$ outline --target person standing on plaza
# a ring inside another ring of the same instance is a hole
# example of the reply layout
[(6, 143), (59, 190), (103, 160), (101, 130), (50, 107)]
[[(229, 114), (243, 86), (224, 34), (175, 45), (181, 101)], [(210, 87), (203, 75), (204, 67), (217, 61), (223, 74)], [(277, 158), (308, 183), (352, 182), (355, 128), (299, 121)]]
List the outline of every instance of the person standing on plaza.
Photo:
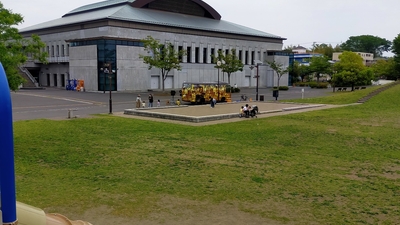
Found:
[(161, 105), (159, 98), (157, 102), (157, 107), (160, 107)]
[(141, 97), (140, 94), (138, 94), (136, 100), (136, 108), (141, 108), (141, 103), (142, 105), (141, 101)]
[(154, 99), (152, 94), (149, 94), (148, 100), (149, 100), (148, 108), (149, 107), (153, 107), (153, 103)]

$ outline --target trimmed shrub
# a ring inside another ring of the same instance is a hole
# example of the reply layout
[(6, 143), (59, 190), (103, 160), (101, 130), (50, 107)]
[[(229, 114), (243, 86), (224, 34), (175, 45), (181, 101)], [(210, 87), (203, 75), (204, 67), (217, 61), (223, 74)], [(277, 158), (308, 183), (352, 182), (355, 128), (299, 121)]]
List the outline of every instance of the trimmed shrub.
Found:
[(287, 86), (281, 86), (280, 85), (279, 90), (285, 91), (289, 89), (289, 87)]
[(308, 82), (297, 82), (296, 81), (295, 86), (303, 87), (308, 86)]
[(330, 83), (325, 82), (321, 82), (317, 84), (317, 88), (320, 89), (324, 89), (328, 88), (328, 84)]
[(308, 83), (311, 88), (317, 88), (318, 84), (319, 83), (313, 81)]

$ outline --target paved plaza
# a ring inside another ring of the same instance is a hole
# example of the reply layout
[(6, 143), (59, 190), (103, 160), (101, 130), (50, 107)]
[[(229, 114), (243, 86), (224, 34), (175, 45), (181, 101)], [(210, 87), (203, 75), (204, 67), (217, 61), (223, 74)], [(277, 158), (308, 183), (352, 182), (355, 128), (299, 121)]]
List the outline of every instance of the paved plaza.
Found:
[(124, 109), (124, 114), (164, 119), (171, 120), (177, 120), (186, 122), (199, 123), (211, 121), (215, 121), (234, 118), (238, 118), (241, 106), (247, 104), (251, 106), (257, 106), (259, 111), (257, 117), (266, 114), (280, 113), (289, 111), (302, 110), (322, 107), (327, 105), (315, 104), (297, 104), (273, 102), (236, 102), (234, 103), (222, 103), (218, 104), (213, 108), (208, 105), (186, 106), (188, 105), (178, 106), (156, 107), (150, 108), (128, 109)]
[[(255, 88), (242, 88), (240, 93), (236, 93), (232, 94), (233, 103), (218, 103), (214, 109), (207, 105), (192, 105), (184, 103), (182, 106), (178, 107), (173, 106), (167, 107), (165, 103), (172, 100), (168, 91), (164, 92), (112, 92), (112, 111), (113, 115), (150, 120), (157, 120), (169, 122), (190, 124), (195, 126), (216, 123), (228, 122), (239, 120), (238, 115), (241, 106), (245, 104), (257, 105), (261, 114), (257, 114), (258, 118), (312, 110), (322, 109), (334, 106), (322, 105), (308, 105), (284, 103), (275, 100), (272, 96), (272, 90), (268, 88), (260, 88), (259, 93), (265, 96), (265, 101), (239, 102), (240, 95), (245, 94), (250, 98), (255, 99)], [(74, 115), (80, 118), (92, 117), (97, 114), (108, 114), (110, 110), (109, 100), (110, 96), (108, 92), (80, 92), (68, 91), (61, 89), (49, 88), (42, 90), (21, 90), (11, 94), (13, 105), (13, 121), (37, 119), (67, 119), (69, 110), (73, 110)], [(304, 97), (309, 98), (326, 96), (332, 93), (332, 90), (292, 87), (287, 91), (281, 91), (278, 100), (283, 99), (292, 99), (301, 98), (304, 90)], [(146, 100), (149, 93), (153, 93), (155, 101), (160, 99), (163, 107), (157, 108), (135, 110), (135, 100), (137, 95), (141, 93), (142, 99)], [(175, 99), (179, 98), (179, 94)]]

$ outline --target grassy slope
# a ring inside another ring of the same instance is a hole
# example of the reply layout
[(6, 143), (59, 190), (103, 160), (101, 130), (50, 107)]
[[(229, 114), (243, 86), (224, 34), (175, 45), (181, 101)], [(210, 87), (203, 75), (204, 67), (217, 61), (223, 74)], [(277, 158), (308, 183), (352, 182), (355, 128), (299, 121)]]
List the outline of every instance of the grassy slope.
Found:
[(396, 224), (400, 219), (400, 139), (397, 132), (400, 127), (400, 85), (376, 96), (363, 105), (351, 106), (319, 111), (202, 127), (196, 127), (105, 116), (101, 118), (60, 121), (39, 120), (15, 122), (14, 127), (18, 201), (60, 212), (65, 207), (78, 211), (101, 205), (108, 205), (114, 208), (116, 214), (123, 215), (145, 216), (150, 212), (162, 210), (156, 203), (162, 196), (174, 196), (202, 201), (239, 203), (241, 210), (254, 213), (277, 221), (310, 224), (350, 224), (354, 223), (375, 224)]
[(331, 95), (326, 97), (310, 98), (301, 99), (285, 100), (281, 100), (283, 101), (290, 102), (307, 103), (328, 104), (349, 104), (354, 103), (374, 90), (381, 88), (383, 86), (372, 86), (365, 89), (359, 90), (352, 92), (349, 91), (339, 92), (332, 93)]

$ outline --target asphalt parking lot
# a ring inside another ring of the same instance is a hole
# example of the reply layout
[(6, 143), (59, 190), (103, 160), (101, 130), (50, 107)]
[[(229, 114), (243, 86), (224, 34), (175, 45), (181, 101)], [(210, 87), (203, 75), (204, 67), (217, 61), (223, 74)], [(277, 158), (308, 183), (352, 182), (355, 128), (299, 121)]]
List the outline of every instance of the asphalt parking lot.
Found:
[[(89, 117), (94, 114), (107, 114), (110, 110), (109, 103), (110, 97), (109, 92), (84, 92), (68, 91), (64, 89), (52, 88), (31, 90), (21, 90), (11, 93), (13, 114), (13, 121), (39, 119), (43, 118), (52, 119), (67, 119), (69, 110), (75, 110), (74, 115), (82, 118)], [(160, 100), (163, 106), (167, 100), (173, 100), (168, 91), (164, 92), (158, 91), (150, 92), (112, 92), (111, 96), (112, 102), (112, 113), (123, 113), (125, 109), (130, 109), (134, 108), (135, 100), (137, 95), (141, 94), (142, 99), (146, 100), (149, 93), (153, 93), (155, 101)], [(302, 89), (304, 89), (303, 98), (310, 98), (329, 95), (332, 91), (331, 89), (316, 89), (297, 87), (292, 87), (287, 91), (280, 91), (278, 100), (283, 99), (293, 99), (302, 98)], [(254, 101), (256, 92), (255, 88), (242, 88), (240, 93), (236, 93), (232, 94), (232, 101), (239, 101), (242, 94), (246, 95)], [(272, 89), (268, 88), (259, 88), (259, 95), (264, 95), (264, 101), (273, 101), (276, 99), (272, 95)], [(173, 97), (175, 101), (179, 95)]]

